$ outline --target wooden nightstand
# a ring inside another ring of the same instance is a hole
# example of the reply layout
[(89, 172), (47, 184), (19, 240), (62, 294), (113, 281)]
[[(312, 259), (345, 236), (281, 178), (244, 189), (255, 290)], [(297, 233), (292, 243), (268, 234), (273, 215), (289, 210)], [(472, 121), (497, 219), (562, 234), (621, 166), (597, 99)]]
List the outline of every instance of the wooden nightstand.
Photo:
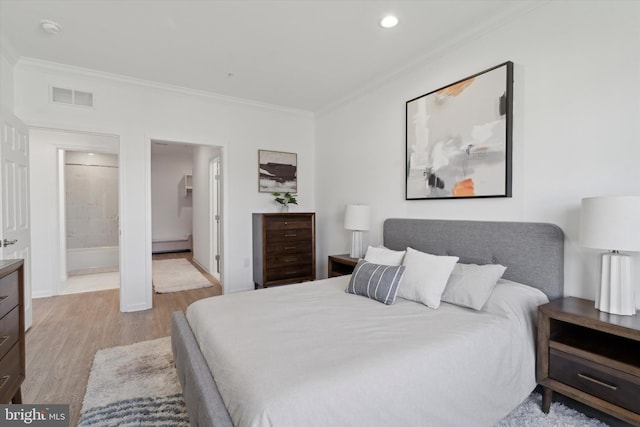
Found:
[(351, 274), (357, 263), (359, 259), (350, 257), (349, 254), (342, 254), (338, 255), (332, 255), (328, 257), (328, 277), (333, 277)]
[(539, 307), (537, 351), (537, 380), (544, 388), (542, 408), (545, 413), (549, 411), (552, 395), (555, 391), (634, 425), (640, 425), (640, 313), (633, 316), (622, 316), (609, 314), (595, 309), (593, 301), (568, 296)]

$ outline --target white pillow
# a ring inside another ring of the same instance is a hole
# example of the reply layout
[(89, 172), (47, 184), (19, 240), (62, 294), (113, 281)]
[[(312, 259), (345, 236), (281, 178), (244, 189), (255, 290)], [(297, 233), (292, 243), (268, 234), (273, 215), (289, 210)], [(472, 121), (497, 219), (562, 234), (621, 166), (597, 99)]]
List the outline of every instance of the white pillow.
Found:
[(405, 251), (395, 251), (382, 246), (376, 247), (368, 246), (366, 254), (364, 258), (367, 261), (374, 264), (397, 266), (401, 265), (405, 255)]
[(477, 310), (481, 310), (489, 298), (494, 287), (507, 268), (498, 264), (488, 264), (484, 265), (468, 264), (463, 264), (457, 263), (454, 268), (443, 293), (441, 297), (442, 301), (449, 303), (471, 308)]
[(454, 256), (438, 256), (418, 251), (408, 247), (404, 259), (403, 264), (406, 268), (402, 281), (400, 284), (397, 296), (409, 300), (419, 302), (429, 307), (436, 309), (439, 307), (442, 294), (453, 269), (459, 258)]

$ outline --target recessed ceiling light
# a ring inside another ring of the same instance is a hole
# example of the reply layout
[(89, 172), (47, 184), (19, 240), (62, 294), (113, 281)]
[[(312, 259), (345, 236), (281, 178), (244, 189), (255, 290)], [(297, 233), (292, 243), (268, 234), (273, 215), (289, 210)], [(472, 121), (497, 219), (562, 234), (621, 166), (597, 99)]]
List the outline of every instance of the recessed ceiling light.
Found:
[(49, 20), (41, 20), (40, 22), (40, 26), (45, 33), (52, 35), (58, 34), (62, 29), (61, 25), (56, 22)]
[(391, 28), (395, 27), (398, 23), (398, 18), (393, 15), (388, 15), (381, 19), (379, 23), (381, 27), (386, 28)]

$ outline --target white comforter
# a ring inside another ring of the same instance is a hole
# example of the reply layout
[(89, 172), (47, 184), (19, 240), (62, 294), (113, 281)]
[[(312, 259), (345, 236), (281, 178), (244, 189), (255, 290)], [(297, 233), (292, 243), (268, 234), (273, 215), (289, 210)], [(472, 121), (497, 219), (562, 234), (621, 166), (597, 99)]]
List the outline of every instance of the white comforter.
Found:
[(418, 303), (399, 299), (391, 306), (344, 292), (350, 275), (320, 281), (229, 295), (197, 301), (188, 308), (187, 317), (234, 423), (238, 427), (258, 426), (299, 427), (308, 426), (335, 427), (360, 426), (492, 426), (525, 399), (535, 386), (534, 322), (537, 305), (547, 301), (546, 296), (538, 290), (511, 282), (499, 282), (483, 311), (479, 312), (444, 303), (436, 311)]

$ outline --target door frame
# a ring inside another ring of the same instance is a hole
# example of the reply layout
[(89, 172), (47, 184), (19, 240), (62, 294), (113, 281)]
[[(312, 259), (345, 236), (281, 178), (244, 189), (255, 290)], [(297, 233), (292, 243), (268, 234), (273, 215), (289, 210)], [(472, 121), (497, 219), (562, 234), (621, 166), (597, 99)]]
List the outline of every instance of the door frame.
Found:
[(121, 308), (123, 305), (122, 300), (123, 294), (122, 290), (126, 285), (122, 278), (123, 272), (123, 253), (121, 249), (122, 233), (124, 174), (122, 150), (122, 138), (118, 133), (109, 131), (98, 131), (68, 127), (63, 128), (44, 124), (27, 123), (28, 129), (42, 131), (81, 135), (90, 135), (113, 138), (114, 142), (115, 151), (108, 148), (84, 145), (74, 145), (70, 143), (55, 144), (56, 156), (56, 196), (57, 206), (56, 213), (57, 217), (55, 235), (55, 244), (51, 250), (58, 252), (51, 254), (57, 261), (54, 267), (51, 290), (51, 296), (59, 295), (64, 261), (64, 270), (66, 276), (66, 252), (62, 253), (66, 248), (66, 235), (64, 223), (65, 217), (61, 216), (64, 212), (64, 200), (59, 192), (64, 189), (64, 183), (59, 182), (61, 175), (60, 169), (61, 165), (60, 151), (89, 151), (112, 154), (116, 154), (118, 158), (118, 217), (119, 237), (118, 241), (119, 253), (119, 279), (120, 285), (118, 289)]

